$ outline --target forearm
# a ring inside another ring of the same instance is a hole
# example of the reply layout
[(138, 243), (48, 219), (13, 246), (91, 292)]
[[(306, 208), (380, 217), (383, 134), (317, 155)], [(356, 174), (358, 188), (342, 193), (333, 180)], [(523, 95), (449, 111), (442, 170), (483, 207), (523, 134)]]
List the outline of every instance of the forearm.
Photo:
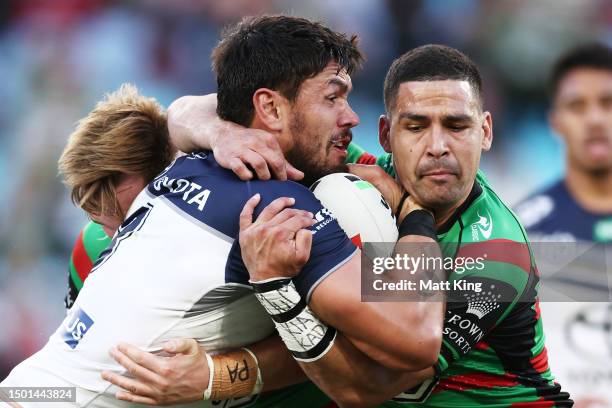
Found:
[(434, 369), (430, 368), (416, 372), (398, 371), (392, 370), (375, 362), (360, 351), (344, 336), (338, 333), (332, 347), (324, 356), (313, 362), (299, 362), (302, 369), (315, 384), (341, 406), (346, 407), (367, 407), (379, 404), (392, 398), (398, 394), (419, 384), (426, 379), (434, 376)]
[(287, 349), (278, 335), (272, 335), (266, 339), (247, 347), (256, 355), (264, 384), (263, 391), (272, 391), (309, 380), (304, 372)]
[(286, 277), (252, 283), (257, 297), (274, 321), (281, 338), (288, 349), (309, 377), (340, 405), (347, 406), (361, 406), (380, 403), (417, 384), (425, 378), (433, 375), (433, 371), (423, 371), (419, 373), (401, 373), (386, 367), (367, 357), (340, 333), (322, 321), (306, 306), (292, 281)]
[[(353, 269), (361, 270), (361, 258), (357, 256), (344, 266), (329, 276), (314, 290), (310, 303), (313, 312), (323, 320), (343, 333), (364, 353), (379, 363), (392, 369), (416, 371), (429, 367), (435, 362), (440, 348), (441, 334), (443, 322), (444, 301), (431, 298), (421, 300), (414, 298), (407, 301), (397, 301), (361, 302), (361, 280)], [(398, 251), (409, 256), (421, 257), (419, 245), (398, 245)], [(422, 272), (418, 271), (412, 277), (416, 280), (420, 279)]]
[[(408, 281), (413, 282), (413, 290), (404, 295), (405, 299), (387, 299), (387, 301), (369, 303), (371, 308), (363, 308), (364, 316), (358, 317), (360, 321), (373, 322), (370, 332), (357, 329), (350, 338), (358, 348), (380, 363), (397, 369), (418, 370), (432, 365), (437, 359), (441, 344), (444, 313), (446, 305), (444, 292), (438, 290), (422, 291), (421, 282), (435, 282), (443, 279), (444, 273), (442, 269), (429, 269), (423, 266), (410, 271), (396, 268), (387, 272), (384, 282), (397, 284)], [(402, 259), (442, 259), (440, 247), (434, 239), (421, 235), (408, 235), (399, 239), (392, 256)], [(378, 329), (390, 333), (400, 333), (395, 336), (379, 336)], [(389, 296), (389, 292), (383, 292), (383, 296)], [(393, 302), (389, 300), (401, 300)]]
[(240, 127), (232, 123), (221, 120), (217, 115), (216, 110), (217, 103), (216, 94), (209, 94), (200, 96), (184, 96), (174, 101), (168, 109), (168, 128), (171, 141), (180, 151), (189, 152), (200, 149), (212, 149), (218, 136), (225, 134), (230, 131), (232, 127)]

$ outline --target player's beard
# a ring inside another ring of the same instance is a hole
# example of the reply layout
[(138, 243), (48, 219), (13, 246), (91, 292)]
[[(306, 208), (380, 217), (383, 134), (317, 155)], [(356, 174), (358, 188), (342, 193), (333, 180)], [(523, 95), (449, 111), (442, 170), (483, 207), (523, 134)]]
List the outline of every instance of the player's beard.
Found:
[(327, 138), (322, 138), (308, 127), (305, 120), (299, 113), (294, 111), (293, 119), (291, 125), (291, 131), (295, 141), (294, 145), (286, 154), (287, 160), (296, 168), (304, 172), (304, 178), (299, 182), (307, 187), (309, 187), (320, 178), (333, 173), (342, 172), (348, 172), (348, 168), (345, 163), (333, 164), (328, 162), (331, 145), (332, 134)]

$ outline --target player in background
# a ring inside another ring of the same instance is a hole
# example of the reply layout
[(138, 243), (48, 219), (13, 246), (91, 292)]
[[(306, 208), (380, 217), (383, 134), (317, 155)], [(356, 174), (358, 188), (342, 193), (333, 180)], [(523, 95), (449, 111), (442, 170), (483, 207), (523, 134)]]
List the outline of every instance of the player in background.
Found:
[(549, 115), (550, 125), (566, 144), (566, 171), (564, 177), (548, 188), (533, 194), (517, 206), (517, 211), (533, 241), (549, 241), (554, 242), (577, 241), (612, 242), (612, 48), (602, 44), (587, 44), (571, 50), (560, 58), (554, 66), (551, 75), (551, 109)]
[[(565, 143), (565, 176), (550, 187), (531, 195), (516, 207), (517, 213), (522, 220), (532, 241), (547, 242), (541, 245), (553, 246), (555, 242), (594, 242), (603, 244), (612, 242), (612, 48), (601, 43), (588, 43), (569, 50), (558, 59), (551, 72), (551, 108), (549, 114), (549, 124)], [(542, 303), (553, 368), (563, 383), (571, 389), (577, 406), (584, 407), (612, 406), (609, 390), (612, 385), (612, 371), (607, 363), (612, 357), (610, 331), (606, 329), (612, 318), (612, 304), (606, 303), (568, 302)], [(571, 276), (574, 285), (592, 285), (587, 275)], [(606, 293), (610, 287), (601, 287)]]
[[(571, 406), (572, 402), (554, 381), (548, 365), (541, 320), (536, 299), (537, 273), (524, 230), (513, 214), (496, 195), (478, 169), (481, 151), (489, 150), (492, 139), (492, 120), (490, 114), (483, 110), (482, 84), (477, 67), (464, 55), (453, 49), (441, 46), (425, 46), (408, 52), (393, 63), (385, 82), (385, 102), (388, 113), (380, 118), (380, 142), (389, 154), (376, 160), (373, 156), (365, 156), (368, 162), (393, 163), (385, 170), (397, 173), (400, 186), (375, 168), (351, 168), (376, 184), (395, 207), (405, 190), (435, 214), (437, 238), (449, 256), (488, 254), (484, 270), (456, 271), (449, 276), (451, 280), (464, 279), (482, 283), (487, 292), (472, 299), (460, 299), (447, 305), (443, 343), (435, 367), (442, 377), (434, 389), (420, 389), (419, 395), (425, 402), (418, 406), (444, 407), (463, 406), (501, 407), (518, 406), (542, 407)], [(181, 149), (190, 150), (201, 144), (206, 147), (231, 140), (225, 132), (233, 132), (246, 145), (255, 146), (264, 136), (249, 131), (216, 118), (212, 96), (182, 98), (174, 104), (170, 118), (181, 131), (173, 135), (175, 144)], [(251, 278), (257, 280), (259, 273), (286, 275), (288, 269), (275, 257), (280, 251), (258, 250), (251, 244), (271, 238), (259, 229), (275, 223), (266, 221), (252, 228), (247, 222), (242, 230), (246, 233), (243, 250), (247, 260), (257, 258), (260, 265), (250, 265)], [(141, 361), (145, 370), (155, 372), (160, 364), (171, 371), (176, 368), (129, 347), (121, 359), (127, 367), (134, 367), (134, 360)], [(232, 167), (246, 179), (253, 176), (237, 151)], [(279, 162), (265, 142), (258, 160), (269, 163)], [(158, 389), (158, 384), (138, 375), (139, 388), (145, 385)], [(318, 292), (323, 296), (334, 297), (332, 293)], [(354, 156), (363, 157), (365, 153), (357, 151)], [(263, 169), (253, 166), (259, 176)], [(388, 406), (398, 405), (401, 401), (393, 401)], [(412, 404), (407, 397), (402, 404)]]

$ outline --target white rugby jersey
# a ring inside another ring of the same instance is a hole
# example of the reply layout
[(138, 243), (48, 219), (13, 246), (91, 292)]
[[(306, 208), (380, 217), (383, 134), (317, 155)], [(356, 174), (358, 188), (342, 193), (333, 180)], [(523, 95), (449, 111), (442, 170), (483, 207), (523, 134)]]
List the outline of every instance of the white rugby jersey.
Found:
[[(304, 299), (308, 299), (316, 284), (352, 257), (356, 249), (330, 214), (306, 188), (294, 182), (268, 181), (241, 182), (233, 173), (218, 166), (211, 153), (195, 153), (178, 159), (140, 193), (108, 249), (102, 253), (67, 316), (42, 350), (16, 367), (1, 386), (77, 386), (77, 407), (131, 407), (139, 405), (117, 401), (113, 395), (118, 390), (100, 377), (101, 370), (125, 371), (107, 354), (110, 348), (123, 341), (152, 352), (159, 351), (166, 340), (173, 338), (194, 338), (210, 352), (250, 345), (274, 333), (274, 326), (268, 315), (253, 295), (248, 281), (249, 275), (242, 261), (238, 243), (239, 215), (247, 199), (260, 192), (262, 198), (255, 216), (271, 201), (282, 196), (295, 197), (294, 207), (325, 215), (319, 230), (313, 225), (314, 236), (310, 259), (294, 282)], [(221, 406), (247, 406), (252, 397), (227, 403)], [(210, 401), (186, 405), (190, 407), (214, 406)], [(32, 403), (20, 403), (25, 407), (38, 407)]]

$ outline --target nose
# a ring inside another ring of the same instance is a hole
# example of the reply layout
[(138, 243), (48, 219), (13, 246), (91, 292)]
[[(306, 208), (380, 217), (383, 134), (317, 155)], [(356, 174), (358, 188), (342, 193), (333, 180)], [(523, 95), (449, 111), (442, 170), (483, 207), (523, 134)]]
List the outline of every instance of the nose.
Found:
[(339, 124), (338, 122), (339, 127), (344, 128), (351, 128), (357, 126), (360, 122), (359, 116), (357, 114), (351, 107), (347, 102), (339, 118)]
[(427, 145), (426, 150), (426, 154), (431, 157), (436, 158), (440, 158), (445, 156), (449, 154), (448, 141), (448, 137), (442, 126), (434, 125), (431, 130), (426, 141)]

